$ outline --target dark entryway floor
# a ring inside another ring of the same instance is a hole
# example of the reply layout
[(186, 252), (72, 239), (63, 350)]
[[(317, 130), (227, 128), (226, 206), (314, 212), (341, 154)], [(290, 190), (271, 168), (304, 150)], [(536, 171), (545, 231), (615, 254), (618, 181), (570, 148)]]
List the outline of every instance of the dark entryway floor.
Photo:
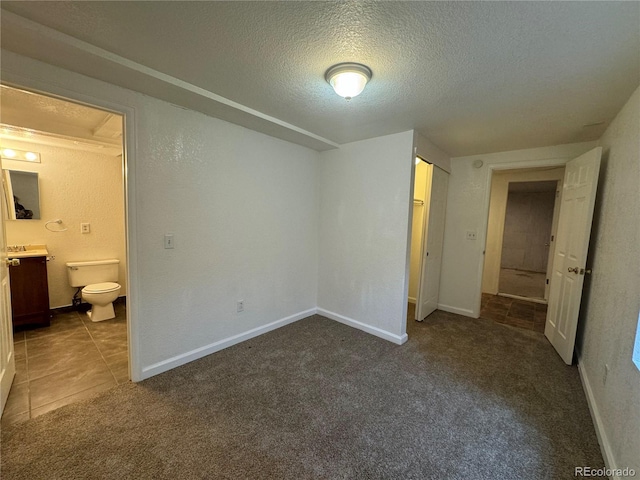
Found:
[(494, 321), (503, 324), (543, 333), (545, 325), (547, 309), (547, 305), (495, 295), (487, 294), (482, 293), (482, 300), (480, 317)]

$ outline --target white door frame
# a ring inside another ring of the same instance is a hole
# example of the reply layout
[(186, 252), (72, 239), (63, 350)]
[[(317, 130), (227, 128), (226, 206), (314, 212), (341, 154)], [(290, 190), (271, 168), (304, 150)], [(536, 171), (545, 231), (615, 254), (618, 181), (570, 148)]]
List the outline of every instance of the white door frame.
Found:
[[(16, 372), (15, 351), (11, 310), (11, 303), (9, 270), (8, 263), (5, 226), (5, 218), (7, 213), (7, 193), (5, 189), (4, 175), (0, 175), (0, 215), (2, 216), (0, 232), (0, 353), (0, 415), (3, 413), (12, 387)], [(0, 160), (0, 173), (1, 173), (2, 163)]]
[(474, 303), (475, 307), (472, 313), (475, 318), (478, 318), (480, 314), (482, 297), (482, 284), (485, 262), (485, 254), (487, 246), (487, 235), (489, 223), (489, 216), (491, 192), (491, 185), (494, 172), (498, 171), (536, 168), (547, 167), (563, 167), (571, 158), (551, 158), (549, 159), (532, 160), (515, 162), (508, 162), (488, 165), (487, 170), (487, 175), (485, 181), (485, 195), (483, 203), (483, 211), (484, 225), (482, 231), (483, 236), (482, 241), (483, 248), (476, 280), (477, 288)]
[(124, 116), (123, 143), (123, 175), (125, 202), (125, 228), (127, 260), (127, 316), (129, 364), (130, 379), (135, 382), (142, 380), (142, 371), (140, 361), (140, 345), (138, 318), (138, 295), (139, 291), (137, 261), (137, 249), (135, 171), (136, 159), (136, 125), (135, 108), (70, 89), (48, 78), (32, 78), (2, 69), (2, 84), (31, 91), (44, 95), (86, 105), (90, 107), (95, 107)]

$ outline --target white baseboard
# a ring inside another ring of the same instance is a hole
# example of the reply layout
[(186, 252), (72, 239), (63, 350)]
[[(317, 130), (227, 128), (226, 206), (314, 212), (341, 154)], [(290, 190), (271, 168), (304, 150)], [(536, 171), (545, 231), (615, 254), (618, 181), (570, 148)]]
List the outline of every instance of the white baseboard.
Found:
[[(609, 469), (615, 469), (617, 468), (615, 459), (607, 436), (602, 422), (602, 418), (599, 412), (598, 408), (588, 377), (581, 364), (578, 360), (578, 369), (586, 396), (588, 405), (595, 428), (598, 440), (606, 467)], [(622, 477), (617, 476), (613, 476), (612, 479), (617, 480)]]
[(239, 343), (292, 323), (317, 313), (317, 308), (312, 308), (253, 329), (227, 338), (159, 362), (142, 368), (142, 373), (141, 380), (151, 377), (219, 351)]
[(408, 303), (416, 304), (416, 298), (412, 297), (408, 297)]
[(317, 308), (317, 314), (318, 314), (352, 327), (392, 342), (399, 345), (403, 344), (408, 340), (408, 336), (406, 333), (401, 336), (397, 335), (373, 326), (371, 326), (345, 316), (321, 308)]
[(478, 318), (478, 316), (474, 314), (475, 313), (471, 310), (463, 309), (456, 307), (451, 306), (442, 304), (438, 304), (437, 308), (440, 310), (460, 315), (474, 318)]

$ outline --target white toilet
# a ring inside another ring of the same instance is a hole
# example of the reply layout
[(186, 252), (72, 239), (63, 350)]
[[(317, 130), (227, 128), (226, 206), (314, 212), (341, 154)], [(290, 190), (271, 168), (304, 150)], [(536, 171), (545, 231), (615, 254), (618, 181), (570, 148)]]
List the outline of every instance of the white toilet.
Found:
[(97, 322), (110, 319), (115, 317), (113, 303), (118, 297), (121, 287), (117, 282), (118, 278), (118, 268), (119, 260), (115, 259), (108, 260), (75, 262), (66, 263), (69, 282), (72, 287), (84, 287), (82, 290), (82, 298), (88, 303), (92, 305), (92, 309), (86, 313), (93, 322)]

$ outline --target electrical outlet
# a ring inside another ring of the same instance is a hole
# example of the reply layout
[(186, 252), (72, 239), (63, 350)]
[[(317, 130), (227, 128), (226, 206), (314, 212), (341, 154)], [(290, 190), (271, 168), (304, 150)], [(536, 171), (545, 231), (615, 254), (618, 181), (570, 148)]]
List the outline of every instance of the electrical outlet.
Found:
[(466, 234), (466, 239), (469, 240), (476, 240), (477, 238), (477, 232), (475, 231), (467, 231)]
[(81, 223), (81, 232), (82, 234), (86, 234), (90, 233), (90, 224), (88, 223)]
[(607, 379), (609, 371), (609, 367), (608, 364), (605, 364), (604, 366), (603, 381), (603, 385), (606, 384)]
[(237, 312), (239, 313), (244, 311), (244, 300), (239, 300), (237, 303)]

